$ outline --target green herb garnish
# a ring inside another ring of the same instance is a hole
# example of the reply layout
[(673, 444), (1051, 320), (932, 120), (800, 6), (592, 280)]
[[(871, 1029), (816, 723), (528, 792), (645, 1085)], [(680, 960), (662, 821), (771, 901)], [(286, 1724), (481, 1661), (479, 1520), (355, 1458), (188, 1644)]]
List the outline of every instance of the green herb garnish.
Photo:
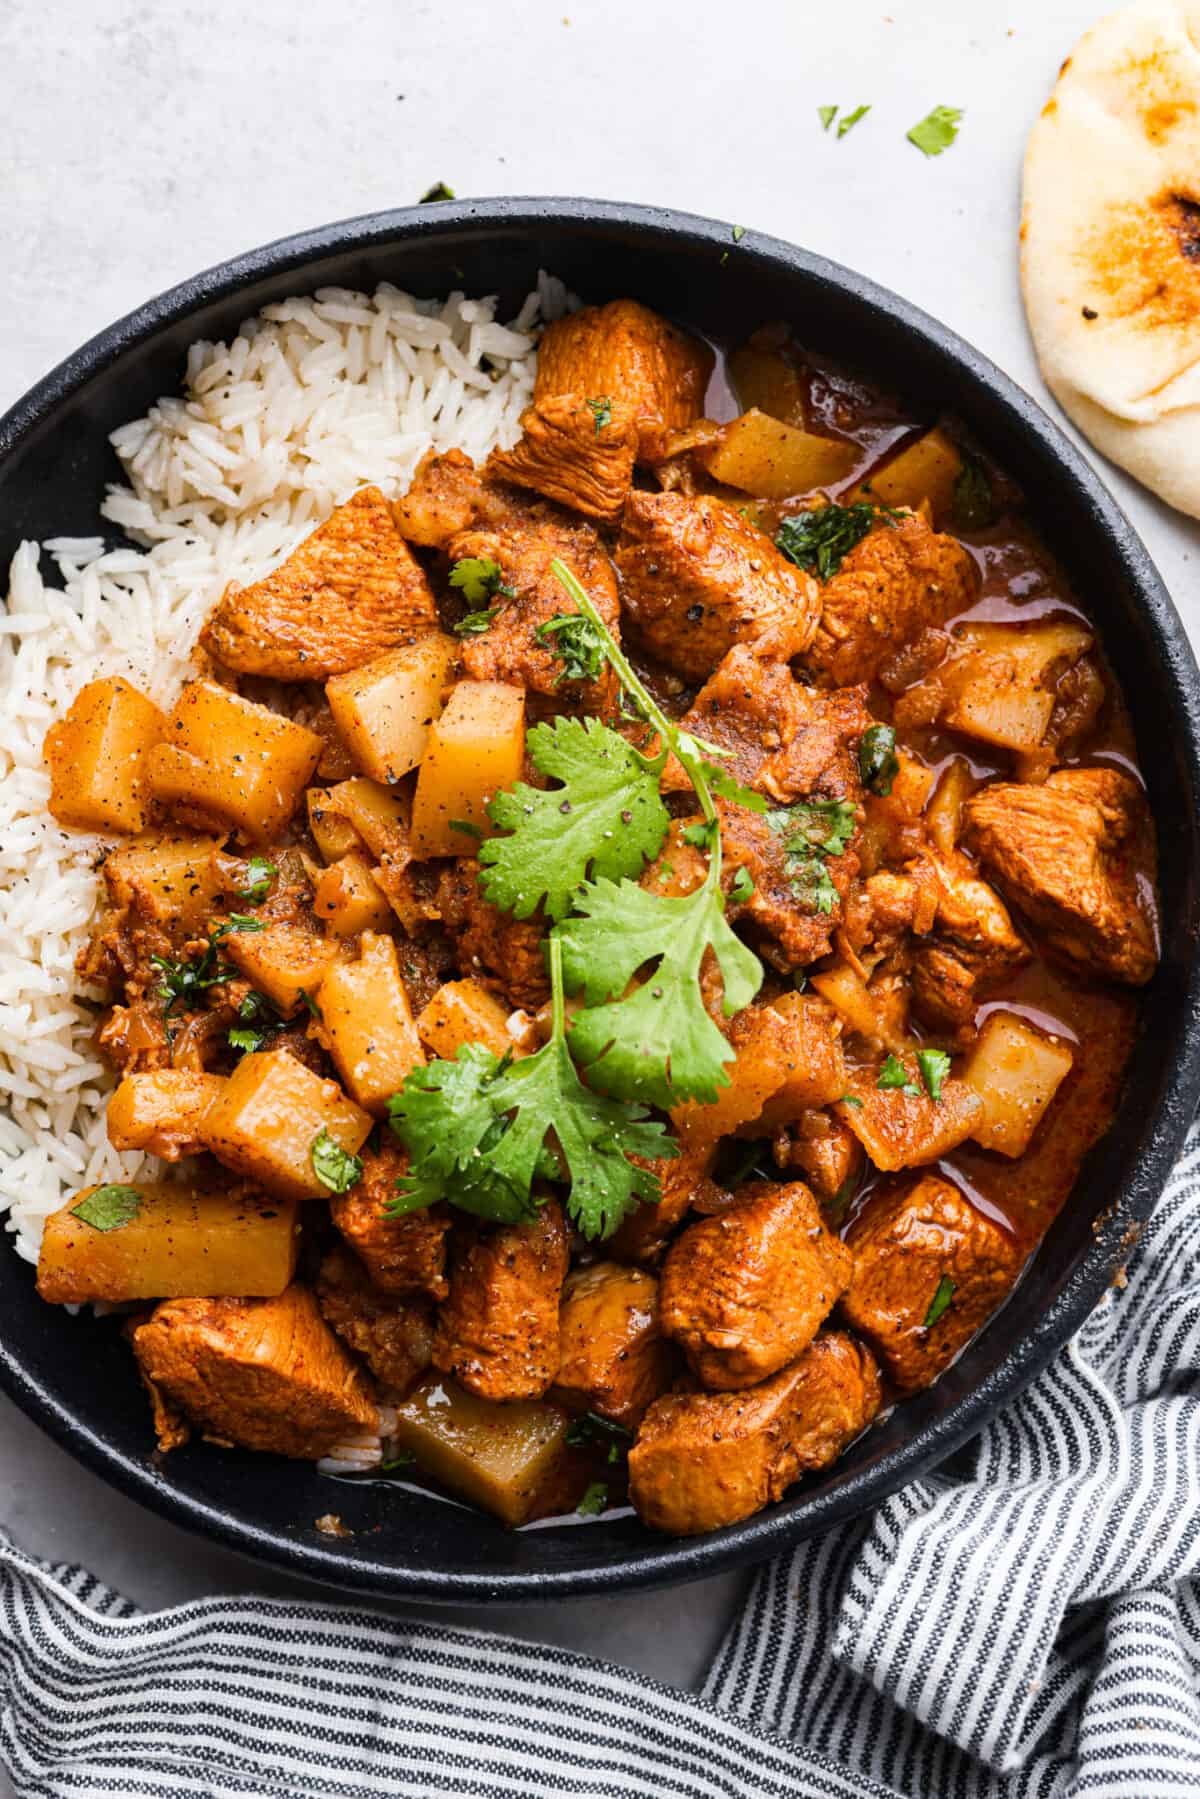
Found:
[(955, 525), (961, 530), (976, 530), (985, 528), (995, 521), (996, 507), (992, 483), (985, 467), (977, 458), (966, 457), (953, 485), (953, 512)]
[(891, 725), (877, 724), (867, 728), (860, 741), (858, 756), (859, 770), (865, 786), (880, 797), (890, 796), (894, 779), (899, 770), (899, 761), (895, 751), (896, 731)]
[(97, 1188), (69, 1209), (72, 1214), (97, 1231), (105, 1233), (125, 1227), (138, 1215), (142, 1197), (137, 1189), (129, 1185), (109, 1184)]
[(420, 197), (419, 204), (435, 203), (454, 200), (456, 196), (455, 191), (443, 182), (439, 181), (433, 185)]
[(567, 681), (596, 680), (602, 673), (605, 661), (605, 649), (602, 641), (596, 634), (590, 620), (578, 613), (560, 613), (536, 626), (535, 637), (553, 651), (564, 665), (554, 685)]
[[(475, 1215), (501, 1222), (520, 1222), (536, 1215), (535, 1180), (570, 1180), (567, 1209), (574, 1223), (588, 1238), (607, 1238), (638, 1201), (656, 1202), (662, 1193), (657, 1176), (631, 1159), (634, 1155), (649, 1161), (679, 1153), (660, 1122), (649, 1120), (645, 1108), (601, 1096), (582, 1085), (567, 1047), (561, 945), (552, 938), (549, 947), (553, 1033), (539, 1052), (519, 1060), (499, 1059), (481, 1044), (464, 1044), (454, 1061), (437, 1061), (413, 1070), (388, 1106), (390, 1127), (410, 1154), (410, 1167), (387, 1210), (393, 1215), (423, 1208), (444, 1199)], [(547, 1149), (552, 1134), (558, 1154)]]
[(941, 154), (954, 143), (963, 114), (963, 109), (944, 106), (937, 106), (905, 134), (908, 140), (927, 157)]
[(818, 115), (823, 131), (828, 131), (839, 110), (838, 105), (827, 105), (818, 107)]
[(480, 826), (469, 820), (453, 818), (449, 820), (450, 828), (481, 842), (484, 838), (484, 833)]
[(239, 1004), (237, 1014), (240, 1023), (229, 1030), (227, 1040), (230, 1047), (244, 1053), (260, 1050), (270, 1035), (282, 1028), (282, 1021), (270, 1001), (260, 992), (251, 989)]
[(916, 1097), (921, 1096), (921, 1088), (911, 1078), (902, 1061), (894, 1054), (889, 1054), (880, 1070), (876, 1085), (879, 1090), (897, 1090), (906, 1095)]
[(362, 1158), (346, 1150), (331, 1137), (323, 1126), (310, 1144), (310, 1160), (314, 1175), (324, 1187), (336, 1194), (345, 1193), (363, 1174)]
[(577, 1513), (586, 1516), (600, 1515), (608, 1506), (608, 1487), (606, 1483), (597, 1481), (589, 1484), (576, 1508)]
[(604, 428), (612, 422), (612, 401), (608, 395), (593, 399), (587, 399), (585, 403), (592, 413), (594, 421), (594, 434), (598, 438)]
[(825, 581), (836, 573), (846, 555), (879, 523), (893, 524), (899, 513), (892, 509), (879, 508), (865, 501), (857, 501), (847, 506), (831, 503), (811, 510), (794, 513), (784, 519), (774, 539), (777, 548), (790, 560)]
[[(450, 571), (448, 584), (461, 591), (469, 606), (479, 608), (494, 596), (515, 598), (515, 590), (504, 584), (500, 565), (490, 558), (472, 557), (457, 559)], [(485, 630), (488, 626), (479, 624), (468, 626), (467, 621), (475, 614), (470, 614), (455, 627), (460, 635)]]
[(164, 1017), (168, 1018), (177, 1007), (193, 1008), (199, 1004), (199, 996), (208, 989), (229, 979), (233, 971), (219, 956), (217, 946), (227, 935), (248, 932), (260, 932), (266, 929), (265, 922), (240, 914), (231, 914), (228, 919), (210, 930), (207, 948), (199, 955), (185, 962), (156, 955), (150, 957), (150, 963), (159, 970), (163, 978), (157, 994), (165, 1001)]
[(744, 236), (747, 228), (740, 224), (734, 224), (731, 231), (731, 235), (734, 242), (738, 244)]
[(272, 883), (278, 876), (278, 870), (269, 860), (259, 855), (250, 859), (247, 865), (247, 888), (237, 896), (243, 901), (250, 904), (259, 904), (266, 898)]
[(739, 865), (728, 892), (728, 902), (737, 905), (744, 905), (755, 893), (755, 883), (747, 868)]
[(941, 1099), (943, 1083), (950, 1073), (951, 1057), (944, 1052), (934, 1049), (924, 1049), (917, 1052), (916, 1057), (922, 1080), (931, 1099), (936, 1102)]
[(860, 105), (851, 113), (842, 117), (837, 124), (836, 136), (840, 141), (871, 109), (870, 105)]
[(406, 1450), (398, 1450), (392, 1457), (379, 1463), (379, 1473), (389, 1473), (401, 1468), (412, 1466), (416, 1461), (416, 1456), (414, 1452)]
[(793, 894), (810, 912), (829, 915), (840, 898), (826, 866), (826, 860), (843, 853), (856, 825), (856, 808), (854, 802), (846, 800), (799, 802), (787, 808), (768, 811), (767, 818), (772, 829), (784, 838), (785, 871)]
[(849, 1092), (847, 1092), (842, 1095), (837, 1103), (846, 1105), (856, 1110), (861, 1110), (864, 1103), (860, 1097)]
[(940, 1278), (925, 1318), (923, 1327), (927, 1330), (933, 1327), (949, 1307), (955, 1290), (955, 1284), (948, 1275), (943, 1274)]

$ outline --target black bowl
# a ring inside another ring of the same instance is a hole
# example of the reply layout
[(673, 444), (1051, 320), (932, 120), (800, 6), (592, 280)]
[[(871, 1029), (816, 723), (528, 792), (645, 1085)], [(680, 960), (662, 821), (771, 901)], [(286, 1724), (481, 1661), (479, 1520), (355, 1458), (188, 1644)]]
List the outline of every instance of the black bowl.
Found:
[[(785, 243), (661, 210), (574, 200), (498, 200), (433, 206), (356, 219), (254, 251), (153, 300), (82, 347), (0, 420), (0, 567), (23, 538), (94, 534), (104, 485), (120, 475), (106, 435), (178, 386), (191, 340), (226, 336), (261, 305), (327, 284), (369, 289), (382, 278), (422, 294), (499, 291), (507, 317), (544, 266), (590, 300), (631, 294), (721, 340), (736, 342), (768, 319), (789, 320), (802, 343), (875, 374), (909, 394), (919, 414), (953, 410), (1024, 487), (1037, 523), (1099, 628), (1130, 703), (1161, 841), (1164, 965), (1146, 995), (1142, 1029), (1118, 1114), (1010, 1303), (934, 1388), (899, 1407), (827, 1472), (749, 1521), (694, 1541), (661, 1539), (629, 1516), (509, 1533), (488, 1518), (438, 1498), (380, 1483), (330, 1482), (304, 1465), (196, 1445), (162, 1460), (152, 1454), (148, 1412), (127, 1348), (110, 1325), (48, 1307), (37, 1299), (29, 1266), (0, 1253), (0, 1380), (13, 1398), (67, 1448), (125, 1492), (170, 1518), (260, 1559), (337, 1585), (434, 1600), (546, 1598), (689, 1579), (765, 1557), (864, 1510), (954, 1450), (1029, 1381), (1079, 1325), (1124, 1260), (1176, 1157), (1200, 1092), (1200, 977), (1196, 965), (1200, 733), (1200, 684), (1186, 634), (1147, 553), (1099, 478), (1037, 405), (991, 364), (931, 318), (859, 276)], [(314, 1531), (315, 1517), (337, 1511), (355, 1535), (332, 1541)]]

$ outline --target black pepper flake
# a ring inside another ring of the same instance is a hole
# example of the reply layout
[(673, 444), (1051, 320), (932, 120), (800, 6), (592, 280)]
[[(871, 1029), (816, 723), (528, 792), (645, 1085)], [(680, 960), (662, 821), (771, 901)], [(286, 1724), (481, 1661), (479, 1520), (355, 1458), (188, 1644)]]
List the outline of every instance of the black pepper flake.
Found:
[(1085, 305), (1081, 309), (1083, 318), (1089, 321), (1095, 320), (1099, 315), (1095, 309)]
[(698, 622), (703, 616), (704, 609), (701, 603), (697, 602), (687, 608), (686, 617), (690, 622)]

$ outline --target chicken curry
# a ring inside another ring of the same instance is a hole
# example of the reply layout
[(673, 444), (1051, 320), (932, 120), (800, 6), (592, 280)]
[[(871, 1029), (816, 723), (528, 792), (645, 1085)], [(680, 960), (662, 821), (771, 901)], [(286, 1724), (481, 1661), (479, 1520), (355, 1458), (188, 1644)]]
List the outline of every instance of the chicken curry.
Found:
[(476, 467), (461, 451), (427, 455), (402, 498), (360, 490), (260, 582), (227, 589), (202, 631), (200, 669), (167, 715), (120, 678), (90, 683), (45, 739), (55, 819), (115, 839), (102, 867), (106, 905), (80, 969), (117, 1082), (107, 1112), (112, 1145), (161, 1160), (158, 1178), (86, 1189), (47, 1221), (37, 1279), (45, 1300), (118, 1307), (166, 1450), (189, 1436), (309, 1460), (382, 1436), (387, 1467), (446, 1487), (511, 1523), (629, 1501), (653, 1529), (695, 1534), (743, 1519), (840, 1454), (886, 1407), (932, 1382), (1003, 1302), (1111, 1117), (1157, 946), (1154, 840), (1124, 707), (1093, 630), (1024, 520), (1020, 494), (951, 423), (928, 425), (770, 327), (726, 357), (631, 299), (578, 310), (547, 327), (520, 440)]

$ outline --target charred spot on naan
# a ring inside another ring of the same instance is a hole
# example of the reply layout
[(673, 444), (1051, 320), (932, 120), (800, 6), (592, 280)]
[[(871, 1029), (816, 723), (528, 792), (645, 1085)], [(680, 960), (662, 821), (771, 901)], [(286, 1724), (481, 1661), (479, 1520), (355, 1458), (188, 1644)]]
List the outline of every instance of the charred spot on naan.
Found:
[(1200, 201), (1168, 188), (1148, 203), (1113, 208), (1103, 227), (1086, 240), (1079, 252), (1101, 313), (1110, 318), (1138, 318), (1144, 326), (1160, 329), (1195, 328), (1200, 322)]

